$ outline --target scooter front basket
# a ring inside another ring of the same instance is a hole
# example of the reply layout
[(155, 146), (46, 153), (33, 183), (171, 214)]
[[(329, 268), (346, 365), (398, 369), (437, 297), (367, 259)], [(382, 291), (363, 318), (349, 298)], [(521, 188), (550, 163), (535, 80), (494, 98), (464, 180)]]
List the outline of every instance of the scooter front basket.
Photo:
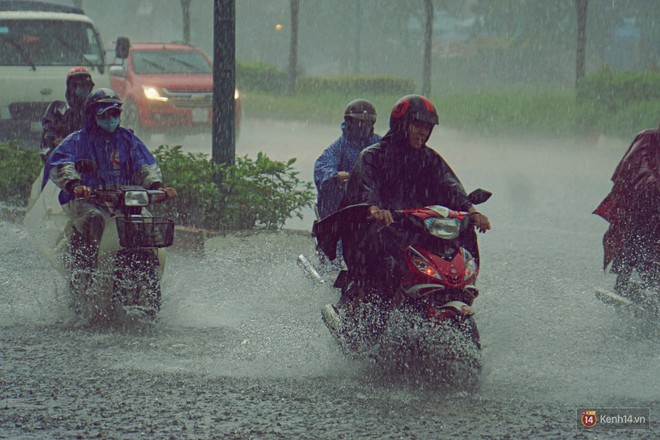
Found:
[(174, 236), (174, 221), (163, 217), (140, 217), (126, 218), (118, 217), (116, 220), (118, 234), (121, 246), (126, 248), (149, 247), (168, 247), (172, 245)]

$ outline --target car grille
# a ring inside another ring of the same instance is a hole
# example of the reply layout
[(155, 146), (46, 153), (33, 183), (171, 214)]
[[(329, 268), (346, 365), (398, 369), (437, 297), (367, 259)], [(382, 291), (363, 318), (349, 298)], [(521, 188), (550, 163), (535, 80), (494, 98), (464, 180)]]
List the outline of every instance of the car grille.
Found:
[(213, 96), (211, 91), (183, 91), (179, 90), (163, 89), (164, 94), (169, 98), (169, 102), (176, 107), (183, 108), (210, 108), (212, 105)]

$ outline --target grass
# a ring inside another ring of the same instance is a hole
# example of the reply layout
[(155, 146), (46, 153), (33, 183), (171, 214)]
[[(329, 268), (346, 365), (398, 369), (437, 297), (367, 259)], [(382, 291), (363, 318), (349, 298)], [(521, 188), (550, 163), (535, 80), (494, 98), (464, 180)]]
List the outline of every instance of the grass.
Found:
[[(516, 88), (456, 93), (449, 92), (432, 94), (431, 99), (436, 106), (442, 125), (448, 128), (488, 135), (519, 135), (570, 136), (587, 133), (598, 133), (616, 137), (627, 138), (644, 129), (658, 126), (657, 116), (660, 112), (660, 102), (652, 101), (637, 102), (615, 114), (599, 113), (595, 115), (576, 103), (574, 90), (548, 86), (540, 87), (522, 86)], [(246, 116), (256, 118), (271, 118), (281, 120), (299, 120), (311, 122), (337, 124), (348, 102), (357, 98), (366, 98), (373, 102), (379, 114), (378, 126), (387, 127), (391, 109), (400, 95), (350, 96), (334, 93), (299, 94), (292, 96), (247, 91), (242, 93), (243, 107)]]

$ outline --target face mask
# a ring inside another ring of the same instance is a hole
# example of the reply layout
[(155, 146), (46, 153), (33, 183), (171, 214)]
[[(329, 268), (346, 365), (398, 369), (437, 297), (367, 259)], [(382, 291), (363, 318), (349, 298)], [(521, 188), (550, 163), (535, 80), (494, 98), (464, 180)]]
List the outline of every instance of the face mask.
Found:
[(120, 124), (120, 116), (114, 117), (111, 116), (102, 120), (99, 116), (96, 116), (96, 121), (97, 125), (105, 131), (109, 133), (113, 133), (117, 129)]
[(371, 133), (373, 126), (372, 124), (364, 123), (347, 123), (347, 133), (349, 138), (354, 139), (359, 141), (363, 141), (367, 139)]
[(79, 85), (75, 87), (74, 92), (75, 98), (81, 102), (85, 100), (91, 91), (91, 88), (85, 85)]

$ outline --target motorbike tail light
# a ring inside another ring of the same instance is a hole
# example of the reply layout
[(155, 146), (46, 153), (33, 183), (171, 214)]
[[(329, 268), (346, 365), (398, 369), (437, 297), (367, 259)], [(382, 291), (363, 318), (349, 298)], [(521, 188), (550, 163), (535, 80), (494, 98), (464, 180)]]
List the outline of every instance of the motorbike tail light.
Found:
[(141, 191), (132, 190), (124, 192), (124, 206), (131, 207), (143, 207), (149, 205), (149, 197), (147, 191)]

